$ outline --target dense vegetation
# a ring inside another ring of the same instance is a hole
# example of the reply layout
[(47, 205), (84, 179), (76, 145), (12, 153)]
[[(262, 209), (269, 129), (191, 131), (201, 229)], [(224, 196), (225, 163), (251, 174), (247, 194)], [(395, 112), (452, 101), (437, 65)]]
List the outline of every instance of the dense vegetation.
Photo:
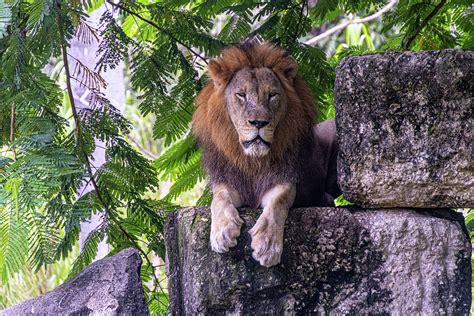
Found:
[[(158, 1), (38, 0), (0, 0), (0, 278), (3, 285), (26, 266), (37, 269), (71, 256), (79, 237), (81, 223), (95, 213), (101, 213), (101, 223), (88, 237), (69, 272), (71, 277), (79, 272), (95, 258), (99, 241), (105, 239), (114, 253), (130, 246), (138, 248), (144, 259), (142, 276), (151, 310), (156, 314), (166, 308), (166, 299), (156, 264), (152, 260), (152, 253), (164, 259), (163, 223), (175, 199), (206, 179), (199, 162), (201, 154), (189, 132), (194, 97), (206, 81), (205, 67), (208, 59), (218, 55), (221, 48), (252, 36), (281, 45), (295, 57), (300, 66), (300, 72), (309, 84), (320, 108), (320, 120), (334, 117), (333, 86), (335, 67), (343, 56), (383, 50), (417, 50), (474, 47), (474, 15), (471, 10), (471, 1), (461, 0), (330, 0), (308, 1), (279, 0), (262, 2), (225, 0), (197, 1), (169, 0)], [(153, 136), (166, 150), (154, 161), (145, 157), (129, 137), (135, 127), (111, 103), (101, 91), (106, 84), (101, 74), (125, 62), (132, 97), (129, 106), (135, 108), (144, 121), (154, 116)], [(96, 67), (90, 69), (67, 53), (73, 37), (85, 43), (100, 41)], [(79, 108), (75, 103), (71, 87), (71, 81), (80, 81), (89, 91), (89, 108)], [(106, 160), (102, 166), (94, 167), (93, 154), (98, 139), (105, 146)], [(318, 40), (315, 47), (303, 43), (343, 22), (348, 26)], [(169, 180), (173, 183), (168, 194), (162, 199), (156, 198), (160, 180)], [(106, 6), (99, 24), (90, 24), (87, 13)], [(361, 24), (350, 24), (358, 17), (366, 17), (377, 12), (381, 13)], [(205, 204), (210, 200), (209, 190), (205, 190), (198, 203)], [(58, 72), (45, 71), (50, 64), (60, 64)], [(468, 214), (469, 227), (473, 232), (474, 214)], [(93, 188), (82, 195), (79, 190), (87, 184)]]

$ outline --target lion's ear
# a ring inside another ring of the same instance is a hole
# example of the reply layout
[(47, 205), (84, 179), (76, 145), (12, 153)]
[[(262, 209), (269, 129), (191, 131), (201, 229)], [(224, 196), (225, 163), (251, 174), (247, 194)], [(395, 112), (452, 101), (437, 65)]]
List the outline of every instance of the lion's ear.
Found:
[(214, 60), (210, 60), (208, 64), (208, 73), (210, 78), (218, 85), (225, 85), (228, 79), (228, 72), (224, 68), (218, 61)]
[(289, 57), (287, 57), (285, 61), (285, 63), (283, 73), (286, 78), (291, 81), (296, 77), (298, 70), (298, 66), (296, 62), (293, 58)]
[(298, 66), (296, 62), (293, 58), (289, 57), (286, 57), (279, 62), (274, 69), (277, 73), (278, 73), (291, 84), (292, 84), (293, 80), (296, 76), (298, 71)]

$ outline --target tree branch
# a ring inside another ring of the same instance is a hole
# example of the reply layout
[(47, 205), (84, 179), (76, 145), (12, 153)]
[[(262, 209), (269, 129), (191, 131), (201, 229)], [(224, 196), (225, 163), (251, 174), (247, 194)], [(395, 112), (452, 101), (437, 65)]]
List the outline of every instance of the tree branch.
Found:
[[(144, 250), (139, 246), (134, 238), (124, 229), (119, 221), (110, 210), (102, 195), (102, 193), (99, 189), (97, 182), (94, 176), (89, 158), (87, 154), (83, 149), (83, 144), (82, 135), (80, 131), (80, 117), (78, 114), (72, 90), (71, 77), (69, 66), (67, 48), (65, 40), (61, 15), (61, 8), (59, 0), (57, 3), (58, 11), (58, 16), (57, 21), (61, 39), (61, 49), (63, 60), (66, 76), (66, 80), (67, 92), (73, 113), (73, 117), (75, 124), (76, 137), (78, 144), (78, 148), (83, 156), (85, 166), (89, 175), (89, 180), (93, 187), (98, 199), (104, 208), (105, 215), (112, 220), (141, 254), (151, 267), (153, 270), (153, 265)], [(154, 270), (152, 273), (155, 282), (160, 282), (156, 276)]]
[(96, 193), (97, 197), (106, 211), (106, 213), (109, 213), (107, 205), (104, 200), (100, 191), (99, 191), (97, 183), (93, 175), (91, 164), (89, 158), (87, 154), (83, 148), (83, 143), (82, 134), (80, 130), (81, 126), (81, 119), (78, 113), (75, 103), (71, 82), (72, 77), (70, 73), (68, 57), (67, 48), (66, 46), (63, 28), (63, 23), (61, 17), (61, 7), (59, 2), (57, 2), (58, 11), (58, 16), (57, 20), (58, 24), (58, 27), (61, 39), (61, 49), (63, 60), (66, 77), (67, 94), (70, 102), (71, 108), (73, 115), (73, 119), (75, 124), (75, 128), (76, 138), (78, 145), (78, 149), (82, 155), (84, 160), (84, 164), (86, 168), (90, 178), (90, 182), (93, 186)]
[(142, 146), (137, 139), (136, 140), (133, 136), (129, 134), (128, 137), (129, 140), (136, 145), (140, 152), (147, 156), (151, 159), (154, 160), (158, 159), (158, 156), (157, 156), (153, 153)]
[[(85, 161), (85, 165), (88, 173), (89, 173), (89, 181), (92, 185), (96, 194), (98, 199), (104, 208), (106, 216), (111, 219), (124, 234), (134, 246), (142, 255), (144, 258), (153, 269), (153, 266), (147, 255), (141, 247), (137, 243), (133, 237), (123, 228), (118, 219), (116, 219), (110, 211), (107, 204), (103, 198), (93, 174), (91, 164), (89, 158), (83, 150), (82, 154)], [(80, 122), (80, 118), (77, 113), (72, 92), (71, 83), (68, 66), (67, 55), (64, 45), (60, 48), (62, 49), (65, 68), (66, 70), (66, 82), (68, 89), (68, 95), (71, 103), (71, 107), (73, 112), (73, 116), (76, 126), (76, 130), (77, 136), (81, 138), (78, 138), (79, 148), (82, 149), (82, 137), (80, 135), (80, 131), (79, 126)], [(152, 273), (155, 282), (159, 282), (157, 278), (154, 271)]]
[(405, 49), (409, 49), (412, 44), (421, 31), (429, 22), (439, 11), (444, 5), (446, 2), (446, 0), (441, 0), (440, 2), (426, 18), (422, 21), (418, 27), (414, 32), (412, 36), (411, 35), (407, 41), (406, 41), (405, 45), (403, 45)]
[(149, 24), (155, 28), (159, 31), (165, 34), (169, 37), (174, 41), (178, 43), (187, 49), (193, 54), (198, 57), (202, 60), (207, 64), (207, 59), (194, 50), (193, 48), (176, 38), (172, 33), (156, 24), (156, 23), (148, 19), (143, 17), (137, 13), (129, 9), (118, 3), (114, 3), (114, 2), (110, 0), (106, 0), (106, 2), (113, 6), (114, 6), (129, 14), (133, 16), (135, 16), (141, 20)]
[(377, 19), (390, 10), (398, 3), (398, 0), (390, 0), (382, 9), (371, 15), (364, 18), (359, 19), (355, 19), (352, 17), (347, 21), (336, 26), (310, 39), (303, 43), (307, 45), (313, 46), (320, 40), (329, 36), (347, 27), (352, 24), (359, 24), (371, 21)]
[(305, 6), (306, 8), (308, 4), (307, 1), (308, 0), (303, 0), (302, 3), (300, 12), (297, 26), (295, 32), (295, 34), (293, 35), (293, 39), (296, 43), (299, 33), (299, 31), (303, 18)]
[(17, 155), (14, 143), (15, 127), (15, 113), (16, 109), (14, 101), (11, 106), (11, 110), (10, 127), (10, 140), (12, 148), (14, 162), (15, 161), (17, 160)]

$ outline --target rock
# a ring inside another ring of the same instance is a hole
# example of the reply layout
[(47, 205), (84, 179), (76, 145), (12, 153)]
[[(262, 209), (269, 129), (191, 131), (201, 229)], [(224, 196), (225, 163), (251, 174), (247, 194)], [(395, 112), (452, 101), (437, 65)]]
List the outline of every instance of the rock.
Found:
[(35, 314), (44, 315), (149, 315), (139, 274), (141, 259), (137, 250), (130, 248), (124, 250), (113, 256), (95, 262), (88, 266), (77, 276), (45, 295), (22, 303), (2, 311), (0, 311), (0, 315), (31, 315)]
[(167, 273), (169, 280), (170, 310), (172, 315), (303, 314), (359, 314), (434, 315), (443, 314), (469, 315), (471, 300), (471, 246), (461, 214), (448, 210), (417, 211), (406, 209), (365, 210), (358, 208), (308, 208), (291, 210), (285, 231), (285, 243), (281, 264), (271, 268), (261, 267), (251, 256), (249, 230), (256, 221), (259, 211), (244, 209), (240, 213), (245, 222), (236, 247), (226, 254), (212, 252), (209, 245), (210, 223), (210, 210), (204, 206), (179, 210), (171, 214), (166, 225)]
[(474, 50), (443, 50), (441, 51), (407, 52), (365, 55), (345, 58), (338, 67), (335, 85), (336, 124), (340, 148), (338, 160), (338, 180), (345, 198), (365, 207), (390, 207), (455, 208), (474, 207), (474, 168), (473, 151), (474, 65)]

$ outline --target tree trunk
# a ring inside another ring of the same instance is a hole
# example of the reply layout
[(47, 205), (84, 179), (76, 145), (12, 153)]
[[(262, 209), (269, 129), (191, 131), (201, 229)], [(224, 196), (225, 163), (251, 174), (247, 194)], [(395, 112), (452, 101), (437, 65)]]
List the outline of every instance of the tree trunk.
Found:
[[(108, 84), (106, 89), (102, 89), (101, 91), (114, 107), (123, 112), (125, 101), (125, 96), (124, 67), (122, 62), (114, 69), (110, 69), (100, 74)], [(99, 46), (97, 42), (86, 44), (76, 38), (71, 41), (71, 46), (69, 53), (90, 69), (94, 70), (97, 61), (96, 54)], [(89, 101), (90, 92), (88, 88), (83, 86), (78, 82), (73, 80), (73, 91), (76, 105), (79, 109), (90, 108)], [(92, 216), (89, 221), (82, 222), (79, 242), (81, 249), (89, 234), (102, 222), (103, 213), (99, 213)], [(96, 169), (105, 164), (105, 153), (104, 144), (97, 140), (95, 144), (99, 146), (95, 149), (91, 162)], [(101, 15), (105, 12), (105, 7), (103, 6), (91, 13), (88, 22), (91, 26), (98, 27)], [(102, 258), (109, 253), (109, 247), (104, 240), (99, 245), (96, 259)], [(94, 189), (93, 186), (89, 184), (80, 188), (79, 193), (84, 194)], [(71, 58), (71, 69), (74, 69), (76, 61)]]

